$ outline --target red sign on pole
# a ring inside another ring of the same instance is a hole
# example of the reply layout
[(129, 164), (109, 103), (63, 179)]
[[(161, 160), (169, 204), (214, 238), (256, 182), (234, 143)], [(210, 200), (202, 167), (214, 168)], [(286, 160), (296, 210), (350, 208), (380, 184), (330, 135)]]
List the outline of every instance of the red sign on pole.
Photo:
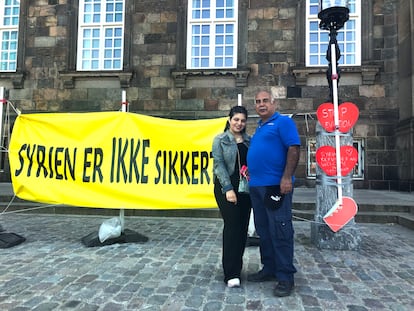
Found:
[[(338, 130), (343, 133), (348, 132), (355, 124), (358, 119), (359, 115), (359, 111), (358, 107), (354, 104), (350, 102), (344, 102), (338, 106), (339, 127)], [(331, 103), (323, 103), (318, 107), (317, 112), (317, 117), (322, 127), (328, 132), (332, 132), (335, 130), (334, 113), (334, 105)]]
[(333, 232), (337, 232), (344, 226), (356, 215), (357, 211), (357, 204), (352, 198), (348, 197), (342, 197), (342, 205), (338, 200), (337, 204), (332, 207), (326, 214), (323, 218), (326, 224), (330, 227)]
[[(329, 176), (334, 176), (337, 174), (336, 159), (336, 149), (331, 146), (323, 146), (318, 148), (316, 152), (316, 160), (321, 169)], [(352, 170), (357, 162), (358, 158), (358, 151), (352, 146), (340, 146), (341, 172), (341, 176), (345, 176), (349, 174)]]

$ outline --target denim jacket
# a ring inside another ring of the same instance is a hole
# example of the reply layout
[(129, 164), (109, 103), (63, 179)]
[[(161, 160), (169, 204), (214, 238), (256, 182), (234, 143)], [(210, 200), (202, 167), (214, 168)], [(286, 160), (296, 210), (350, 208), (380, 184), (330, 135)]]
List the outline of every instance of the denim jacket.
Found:
[[(216, 136), (213, 141), (212, 151), (213, 159), (213, 180), (217, 177), (222, 187), (222, 192), (224, 193), (228, 191), (233, 189), (231, 182), (230, 176), (234, 173), (235, 164), (237, 160), (238, 149), (236, 141), (234, 137), (228, 130)], [(243, 135), (244, 144), (249, 148), (250, 142), (250, 136), (244, 132)]]

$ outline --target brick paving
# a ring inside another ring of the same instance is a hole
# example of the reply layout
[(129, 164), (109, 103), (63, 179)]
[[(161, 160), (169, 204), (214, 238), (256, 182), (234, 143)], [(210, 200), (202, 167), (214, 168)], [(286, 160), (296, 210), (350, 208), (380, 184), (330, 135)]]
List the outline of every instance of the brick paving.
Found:
[(52, 215), (13, 213), (0, 215), (0, 224), (6, 231), (18, 233), (27, 239), (23, 244), (0, 250), (0, 310), (21, 311), (29, 310), (44, 311), (52, 310), (107, 311), (128, 310), (181, 311), (295, 310), (317, 311), (322, 310), (348, 310), (352, 311), (377, 310), (410, 311), (414, 309), (414, 231), (398, 225), (370, 224), (358, 224), (362, 240), (359, 250), (348, 251), (320, 250), (310, 242), (310, 223), (295, 221), (295, 258), (297, 270), (295, 292), (289, 297), (277, 298), (272, 295), (273, 283), (249, 283), (245, 280), (247, 273), (257, 272), (260, 265), (258, 247), (248, 247), (245, 252), (242, 288), (227, 288), (222, 280), (221, 259), (222, 219), (156, 217), (126, 217), (126, 227), (148, 237), (149, 242), (117, 244), (100, 247), (85, 247), (81, 241), (83, 237), (98, 229), (105, 217)]

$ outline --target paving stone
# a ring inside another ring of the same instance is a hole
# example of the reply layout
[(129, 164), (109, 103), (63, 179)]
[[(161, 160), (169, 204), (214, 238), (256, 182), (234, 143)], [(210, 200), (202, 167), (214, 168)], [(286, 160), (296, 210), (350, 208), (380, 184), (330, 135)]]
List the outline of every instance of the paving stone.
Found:
[(87, 248), (82, 244), (81, 239), (100, 226), (105, 217), (31, 214), (20, 213), (1, 215), (0, 221), (27, 239), (23, 244), (0, 251), (0, 310), (24, 311), (28, 310), (125, 311), (131, 310), (182, 311), (230, 311), (249, 310), (272, 311), (276, 310), (311, 311), (340, 310), (354, 311), (377, 310), (406, 311), (414, 310), (414, 232), (398, 225), (376, 224), (358, 224), (362, 239), (360, 249), (355, 251), (320, 250), (310, 242), (310, 222), (295, 222), (295, 264), (298, 271), (295, 277), (296, 289), (290, 297), (278, 298), (273, 296), (273, 283), (246, 283), (247, 274), (255, 272), (261, 267), (258, 247), (246, 247), (241, 288), (227, 288), (223, 280), (221, 261), (221, 241), (222, 219), (204, 219), (160, 217), (127, 217), (127, 227), (149, 237), (149, 241), (145, 243), (129, 243)]

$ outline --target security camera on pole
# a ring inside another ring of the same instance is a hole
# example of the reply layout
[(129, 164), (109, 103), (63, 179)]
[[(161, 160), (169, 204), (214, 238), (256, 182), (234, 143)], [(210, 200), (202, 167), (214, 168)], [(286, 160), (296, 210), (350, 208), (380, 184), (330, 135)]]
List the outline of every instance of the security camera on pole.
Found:
[(330, 91), (330, 102), (321, 104), (317, 111), (317, 115), (319, 123), (316, 128), (316, 160), (318, 164), (317, 173), (317, 182), (316, 186), (317, 196), (315, 219), (311, 226), (311, 239), (314, 244), (323, 249), (351, 250), (359, 248), (360, 238), (354, 220), (358, 207), (352, 196), (352, 171), (358, 159), (358, 151), (353, 147), (352, 128), (358, 119), (359, 111), (356, 105), (348, 102), (339, 104), (338, 95), (338, 85), (340, 74), (337, 65), (341, 56), (337, 40), (337, 31), (344, 26), (345, 22), (349, 19), (349, 10), (346, 0), (319, 0), (319, 9), (320, 29), (329, 31), (330, 39), (326, 56), (329, 63), (327, 74), (327, 78)]

